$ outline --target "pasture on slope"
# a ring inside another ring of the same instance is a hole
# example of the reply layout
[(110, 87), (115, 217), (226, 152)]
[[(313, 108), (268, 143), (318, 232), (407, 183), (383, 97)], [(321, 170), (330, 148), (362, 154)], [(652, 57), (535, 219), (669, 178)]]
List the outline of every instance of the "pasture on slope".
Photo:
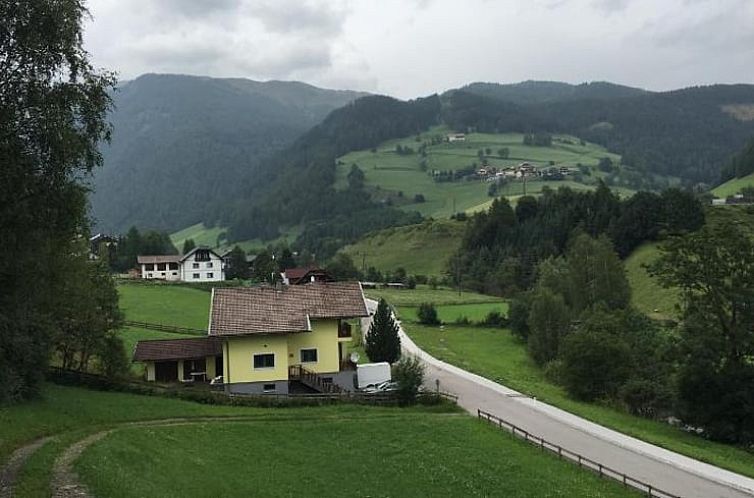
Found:
[(295, 227), (283, 229), (279, 237), (271, 240), (252, 239), (248, 240), (229, 243), (226, 237), (226, 228), (216, 226), (214, 227), (208, 227), (201, 223), (197, 223), (169, 235), (174, 246), (180, 251), (185, 241), (189, 239), (193, 240), (197, 246), (205, 246), (217, 249), (222, 252), (232, 248), (237, 245), (247, 252), (255, 252), (260, 251), (270, 245), (283, 244), (290, 244), (295, 240), (300, 231), (300, 227)]
[[(566, 136), (556, 136), (551, 147), (523, 145), (523, 135), (514, 133), (502, 134), (471, 133), (466, 135), (466, 140), (427, 146), (427, 171), (422, 171), (420, 165), (421, 157), (416, 151), (423, 141), (429, 141), (434, 136), (447, 134), (449, 130), (445, 127), (435, 127), (419, 135), (419, 141), (414, 137), (386, 141), (373, 151), (369, 150), (351, 152), (341, 157), (338, 162), (336, 188), (346, 188), (348, 174), (353, 164), (357, 164), (365, 174), (365, 185), (372, 190), (374, 197), (379, 199), (389, 193), (393, 199), (400, 191), (404, 200), (396, 204), (408, 210), (415, 210), (426, 216), (438, 218), (475, 208), (480, 209), (489, 201), (488, 190), (490, 184), (483, 181), (435, 182), (430, 173), (433, 170), (458, 170), (475, 163), (480, 167), (481, 163), (477, 150), (489, 148), (491, 152), (487, 157), (489, 165), (500, 168), (517, 165), (522, 162), (531, 162), (540, 166), (547, 166), (551, 160), (555, 166), (567, 166), (575, 169), (578, 163), (590, 167), (592, 174), (585, 181), (593, 182), (604, 174), (595, 168), (601, 157), (609, 157), (616, 163), (621, 158), (596, 145), (587, 143), (582, 146), (577, 138)], [(527, 193), (536, 194), (545, 186), (552, 188), (567, 186), (577, 189), (589, 189), (589, 185), (568, 180), (564, 181), (527, 181)], [(501, 192), (508, 197), (523, 194), (523, 183), (516, 179)], [(398, 145), (414, 149), (414, 154), (399, 155), (395, 150)], [(502, 148), (509, 148), (509, 157), (501, 158), (497, 152)], [(412, 202), (416, 194), (422, 194), (426, 200), (422, 203)]]
[(392, 272), (399, 268), (403, 268), (411, 275), (441, 276), (446, 272), (449, 259), (459, 248), (466, 225), (462, 222), (451, 220), (429, 220), (420, 224), (386, 229), (365, 236), (356, 243), (343, 248), (342, 252), (350, 256), (358, 267), (364, 271), (369, 267), (373, 267), (382, 272)]

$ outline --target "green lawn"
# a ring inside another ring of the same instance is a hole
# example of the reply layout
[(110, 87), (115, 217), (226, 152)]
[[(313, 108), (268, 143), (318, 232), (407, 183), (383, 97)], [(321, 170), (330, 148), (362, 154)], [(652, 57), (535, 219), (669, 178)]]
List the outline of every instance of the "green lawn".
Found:
[(386, 229), (368, 235), (355, 244), (346, 247), (341, 251), (351, 256), (358, 268), (372, 266), (383, 272), (392, 272), (402, 266), (410, 275), (442, 276), (446, 271), (448, 260), (459, 248), (466, 224), (451, 220), (430, 220), (420, 224)]
[(491, 496), (539, 497), (548, 496), (639, 496), (615, 482), (601, 479), (574, 466), (465, 415), (450, 416), (415, 413), (398, 414), (389, 418), (289, 420), (242, 423), (205, 423), (186, 426), (119, 430), (85, 451), (75, 468), (96, 495), (117, 498), (152, 496), (170, 497), (313, 496), (333, 497), (378, 496), (486, 497)]
[[(172, 418), (219, 417), (260, 417), (268, 421), (271, 417), (300, 420), (332, 417), (357, 418), (363, 416), (391, 416), (397, 409), (391, 408), (339, 405), (318, 407), (278, 408), (233, 407), (207, 405), (167, 398), (98, 391), (44, 383), (40, 397), (36, 400), (18, 405), (0, 408), (0, 466), (4, 463), (15, 448), (45, 436), (53, 437), (50, 441), (31, 456), (22, 470), (15, 498), (50, 496), (48, 486), (54, 460), (67, 446), (91, 433), (126, 422)], [(419, 407), (401, 413), (448, 412), (448, 407)]]
[(420, 285), (415, 289), (366, 289), (365, 294), (369, 297), (375, 299), (385, 298), (390, 304), (398, 308), (407, 307), (416, 307), (425, 302), (433, 303), (437, 306), (459, 304), (469, 304), (499, 302), (500, 298), (468, 291), (459, 291), (447, 288), (442, 288), (432, 289), (428, 286), (424, 285)]
[(562, 388), (548, 381), (540, 368), (535, 365), (528, 355), (524, 344), (518, 340), (507, 330), (472, 327), (446, 326), (442, 329), (407, 323), (404, 327), (418, 345), (434, 356), (568, 411), (621, 432), (686, 455), (754, 478), (754, 455), (742, 449), (706, 440), (663, 423), (638, 417), (601, 405), (579, 402), (569, 398)]
[(210, 301), (211, 297), (209, 292), (177, 284), (157, 284), (153, 285), (120, 283), (118, 287), (120, 299), (120, 306), (124, 313), (126, 320), (139, 321), (162, 324), (206, 330), (208, 326)]
[(640, 311), (651, 317), (661, 319), (670, 319), (677, 318), (678, 313), (676, 307), (679, 303), (679, 295), (677, 290), (662, 287), (655, 278), (649, 275), (644, 266), (655, 261), (660, 255), (658, 243), (646, 243), (635, 250), (625, 261), (625, 269), (632, 293), (632, 304)]
[[(507, 302), (491, 302), (489, 303), (461, 304), (436, 306), (439, 319), (444, 323), (448, 324), (464, 317), (471, 321), (483, 321), (491, 311), (497, 311), (506, 316), (508, 310), (508, 306)], [(418, 307), (400, 307), (399, 314), (401, 319), (414, 321), (418, 319)]]
[(754, 173), (740, 178), (732, 179), (720, 185), (712, 190), (713, 194), (718, 197), (723, 198), (740, 193), (742, 188), (754, 186)]
[[(398, 144), (417, 150), (422, 141), (428, 140), (434, 135), (445, 135), (449, 130), (444, 127), (437, 127), (421, 134), (420, 143), (413, 137), (387, 141), (379, 146), (374, 153), (369, 150), (351, 152), (340, 158), (337, 171), (336, 188), (344, 188), (347, 184), (347, 175), (353, 164), (357, 164), (365, 174), (365, 185), (372, 189), (377, 198), (401, 192), (403, 201), (398, 203), (405, 209), (419, 211), (422, 215), (446, 219), (451, 213), (477, 209), (489, 201), (488, 192), (489, 184), (482, 181), (435, 182), (429, 173), (420, 169), (420, 154), (400, 155), (394, 151)], [(590, 167), (593, 173), (585, 182), (593, 183), (602, 174), (595, 168), (601, 157), (609, 157), (618, 162), (619, 157), (594, 144), (580, 145), (578, 139), (566, 136), (555, 137), (572, 143), (555, 140), (550, 147), (524, 146), (522, 134), (496, 134), (468, 133), (465, 142), (445, 143), (427, 146), (427, 170), (457, 170), (473, 164), (482, 165), (476, 151), (491, 148), (491, 154), (487, 158), (489, 165), (497, 168), (511, 166), (527, 161), (543, 166), (551, 161), (557, 166), (567, 166), (575, 168), (579, 163)], [(533, 179), (527, 183), (527, 193), (537, 194), (545, 185), (554, 188), (561, 186), (570, 186), (574, 188), (591, 188), (591, 186), (570, 181), (558, 182), (541, 182)], [(503, 195), (520, 195), (523, 190), (523, 183), (514, 180)], [(510, 157), (503, 159), (498, 156), (498, 150), (506, 146), (510, 151)], [(426, 198), (424, 203), (413, 203), (415, 194), (421, 194)]]

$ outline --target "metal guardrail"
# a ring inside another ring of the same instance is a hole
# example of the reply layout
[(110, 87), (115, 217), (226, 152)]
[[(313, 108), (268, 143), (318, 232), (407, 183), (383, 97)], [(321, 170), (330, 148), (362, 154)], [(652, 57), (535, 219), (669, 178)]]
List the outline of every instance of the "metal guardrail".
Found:
[(478, 409), (478, 418), (498, 427), (502, 430), (506, 430), (543, 450), (548, 450), (558, 455), (561, 459), (565, 458), (577, 464), (581, 468), (585, 468), (593, 471), (601, 477), (607, 477), (622, 483), (626, 487), (631, 487), (645, 493), (648, 497), (665, 498), (681, 498), (683, 497), (665, 491), (591, 459), (546, 440), (483, 410)]
[(206, 330), (160, 324), (147, 322), (133, 321), (126, 320), (122, 323), (127, 326), (132, 326), (147, 329), (179, 334), (202, 335), (208, 335)]

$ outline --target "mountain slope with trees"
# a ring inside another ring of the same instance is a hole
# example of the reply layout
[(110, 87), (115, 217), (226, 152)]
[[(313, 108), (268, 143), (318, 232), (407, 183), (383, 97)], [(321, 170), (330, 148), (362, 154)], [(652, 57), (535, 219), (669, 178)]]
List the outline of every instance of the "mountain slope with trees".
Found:
[(533, 86), (528, 92), (511, 90), (506, 86), (472, 84), (459, 91), (451, 92), (444, 97), (447, 101), (445, 121), (456, 129), (475, 128), (479, 131), (512, 132), (554, 132), (569, 133), (604, 146), (611, 152), (622, 155), (624, 163), (639, 170), (680, 177), (690, 182), (718, 183), (721, 169), (754, 133), (754, 120), (745, 120), (729, 110), (733, 106), (754, 105), (754, 85), (717, 85), (689, 88), (666, 92), (646, 92), (605, 84), (580, 85), (576, 87), (555, 87), (549, 91)]
[(269, 81), (263, 82), (241, 79), (219, 79), (193, 76), (148, 74), (123, 84), (114, 94), (115, 109), (110, 116), (113, 127), (112, 143), (103, 148), (104, 164), (93, 180), (95, 191), (91, 199), (94, 217), (99, 229), (123, 232), (131, 226), (174, 231), (207, 219), (208, 205), (238, 197), (243, 190), (254, 184), (263, 160), (288, 146), (300, 135), (321, 121), (331, 111), (365, 94), (356, 92), (327, 90), (296, 82)]

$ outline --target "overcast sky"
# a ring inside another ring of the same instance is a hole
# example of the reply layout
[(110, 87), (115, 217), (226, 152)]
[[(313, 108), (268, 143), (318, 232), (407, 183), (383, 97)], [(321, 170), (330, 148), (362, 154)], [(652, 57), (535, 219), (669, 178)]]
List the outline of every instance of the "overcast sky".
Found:
[(529, 79), (577, 82), (605, 80), (659, 91), (699, 84), (742, 82), (754, 83), (754, 0), (273, 0), (88, 0), (94, 22), (87, 24), (86, 43), (96, 65), (117, 71), (123, 80), (148, 72), (189, 74), (258, 79), (299, 80), (325, 87), (362, 90), (408, 98), (439, 92), (474, 81), (515, 82)]

